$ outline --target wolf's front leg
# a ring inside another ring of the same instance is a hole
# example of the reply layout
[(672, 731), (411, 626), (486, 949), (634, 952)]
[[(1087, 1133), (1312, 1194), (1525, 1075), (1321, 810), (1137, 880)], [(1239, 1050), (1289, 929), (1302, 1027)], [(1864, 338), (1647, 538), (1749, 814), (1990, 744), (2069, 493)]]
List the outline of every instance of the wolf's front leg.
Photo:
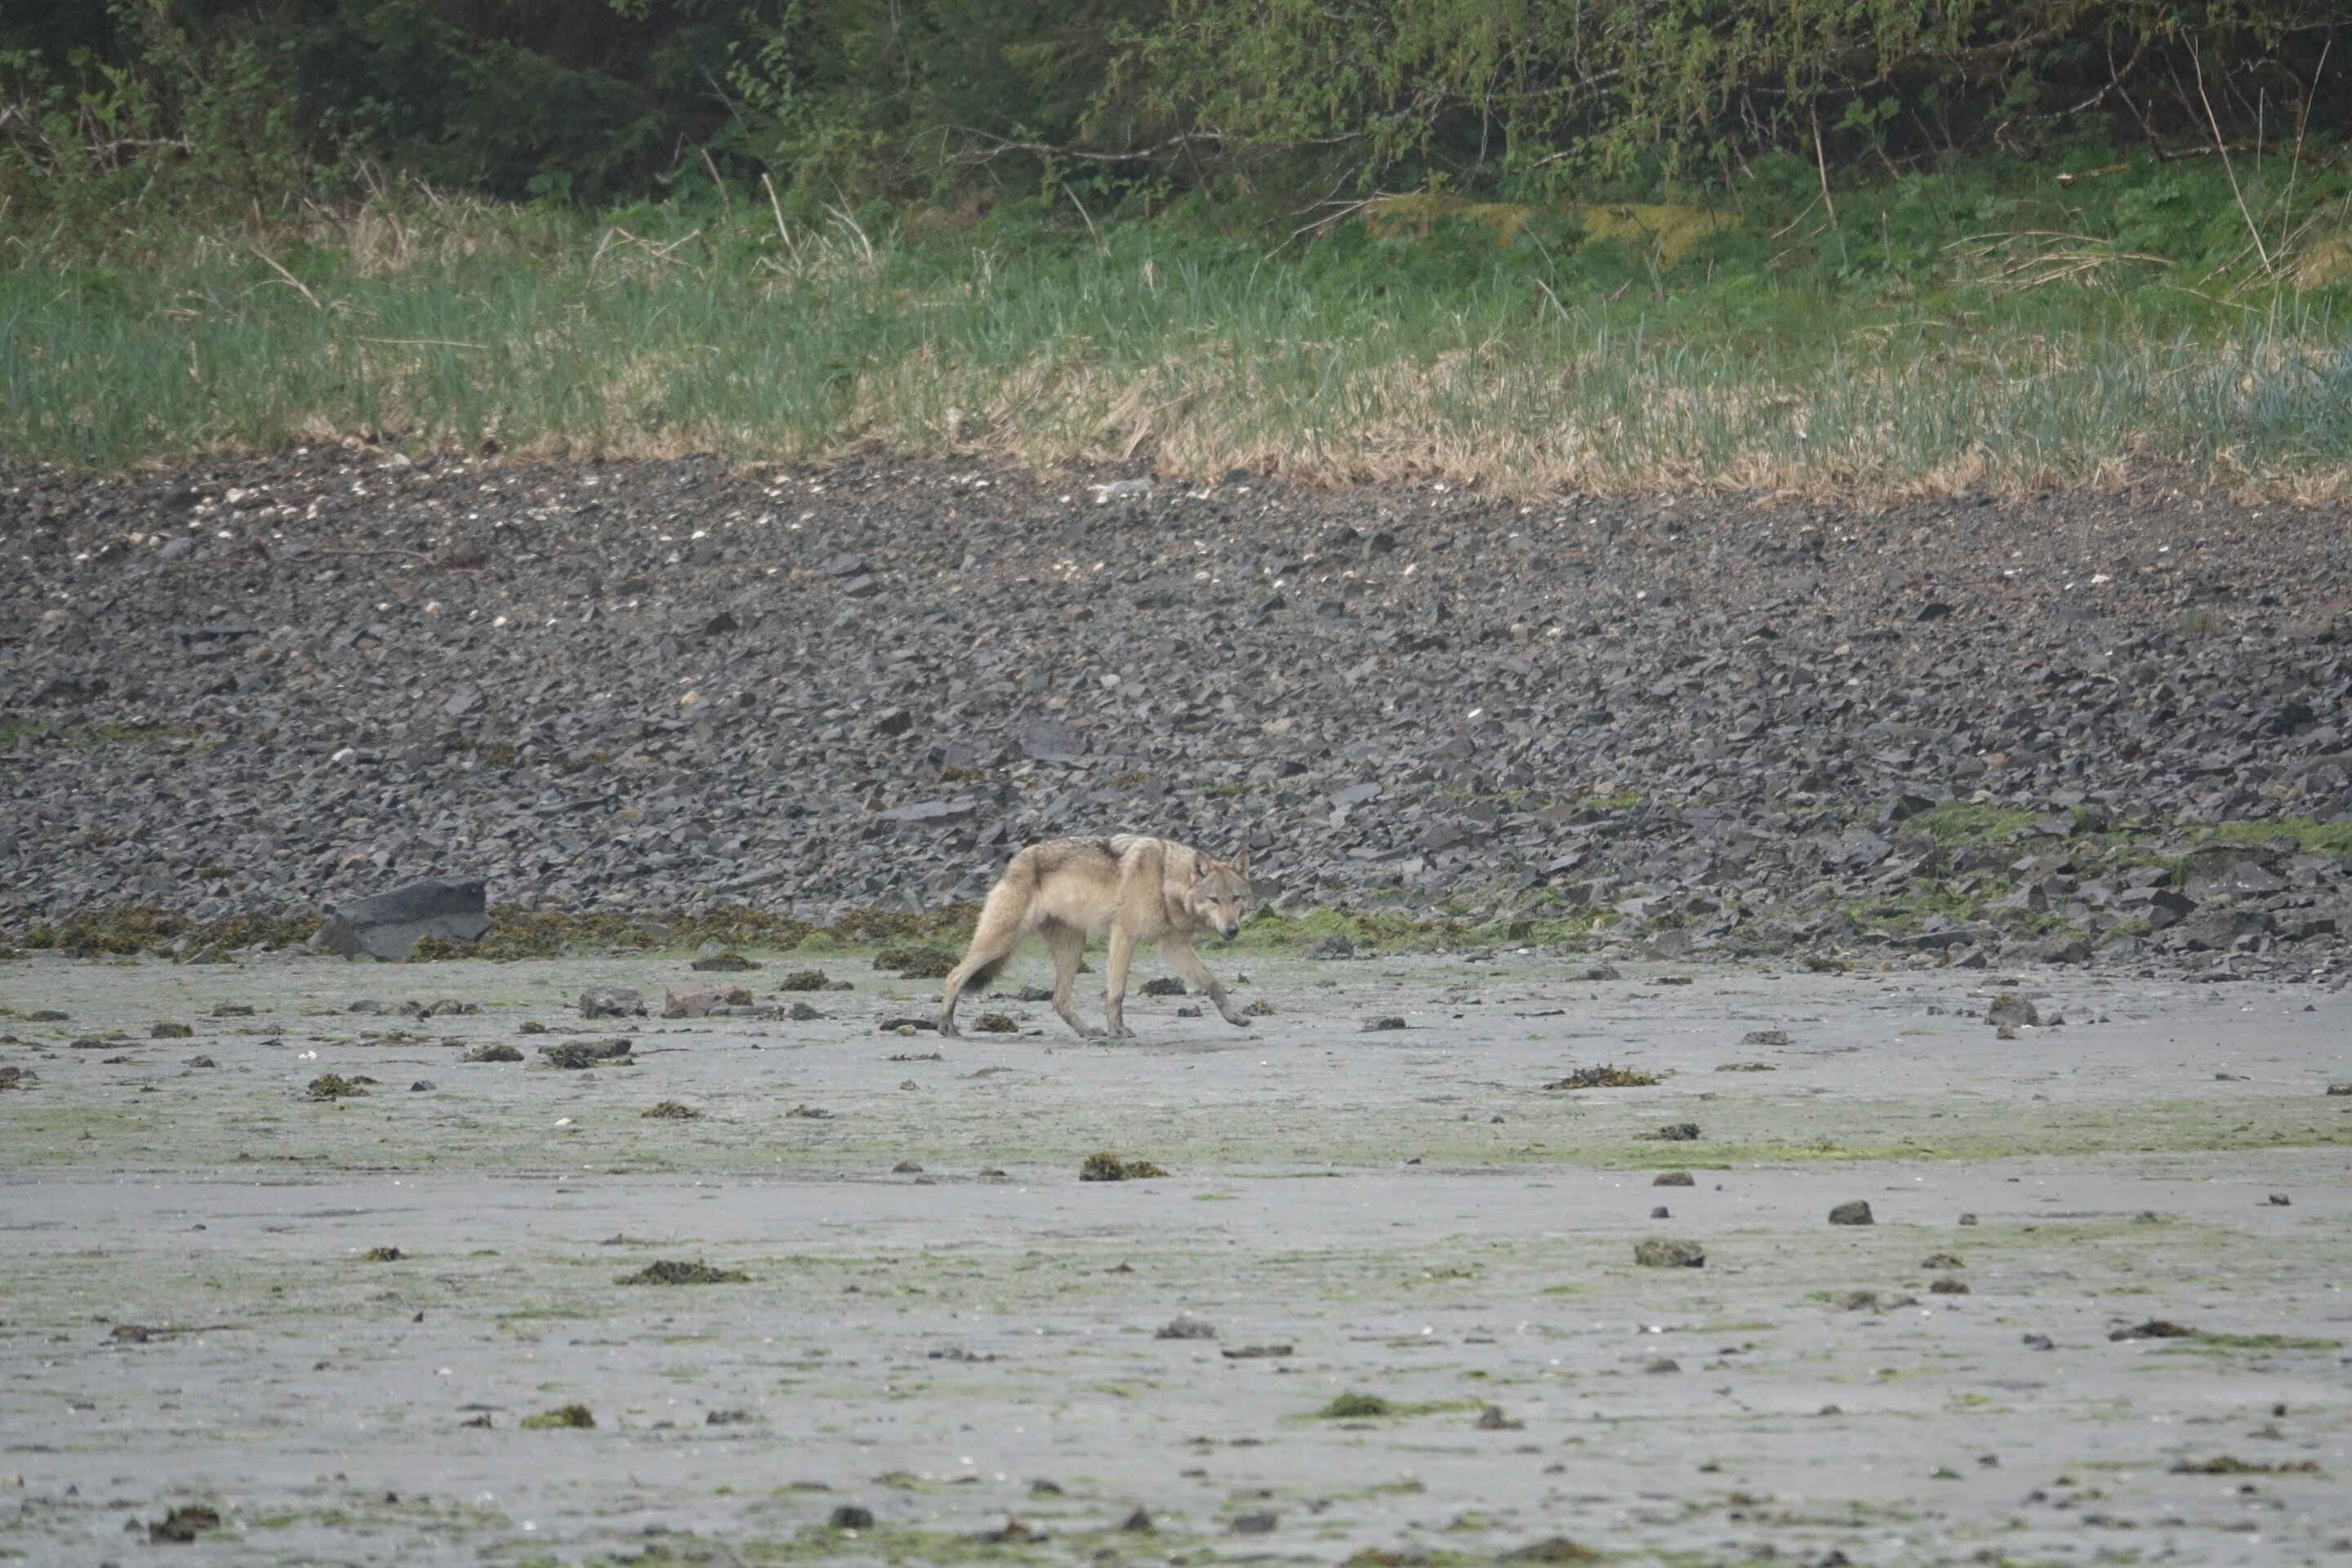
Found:
[(1214, 977), (1189, 942), (1180, 937), (1172, 936), (1163, 939), (1160, 947), (1162, 956), (1171, 967), (1205, 994), (1227, 1023), (1243, 1027), (1250, 1026), (1251, 1020), (1234, 1006), (1227, 992)]
[(1133, 931), (1123, 923), (1114, 923), (1109, 934), (1106, 967), (1106, 1021), (1108, 1036), (1113, 1038), (1133, 1038), (1124, 1022), (1123, 1008), (1125, 994), (1136, 941)]

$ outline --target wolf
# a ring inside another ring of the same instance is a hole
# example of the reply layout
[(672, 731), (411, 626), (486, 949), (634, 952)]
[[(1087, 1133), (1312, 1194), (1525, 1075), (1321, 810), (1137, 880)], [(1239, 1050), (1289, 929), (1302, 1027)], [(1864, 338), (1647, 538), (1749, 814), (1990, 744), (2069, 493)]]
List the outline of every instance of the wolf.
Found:
[[(941, 1037), (957, 1037), (954, 1015), (962, 990), (992, 980), (1031, 931), (1043, 935), (1056, 964), (1054, 1009), (1082, 1037), (1132, 1038), (1122, 1016), (1128, 973), (1137, 942), (1156, 940), (1169, 965), (1207, 994), (1227, 1023), (1249, 1026), (1192, 947), (1193, 937), (1209, 930), (1230, 941), (1237, 933), (1250, 894), (1247, 851), (1223, 862), (1191, 847), (1141, 835), (1045, 841), (1019, 851), (988, 895), (968, 952), (946, 978), (937, 1026)], [(1105, 1030), (1083, 1022), (1072, 1005), (1072, 988), (1088, 935), (1108, 934)]]

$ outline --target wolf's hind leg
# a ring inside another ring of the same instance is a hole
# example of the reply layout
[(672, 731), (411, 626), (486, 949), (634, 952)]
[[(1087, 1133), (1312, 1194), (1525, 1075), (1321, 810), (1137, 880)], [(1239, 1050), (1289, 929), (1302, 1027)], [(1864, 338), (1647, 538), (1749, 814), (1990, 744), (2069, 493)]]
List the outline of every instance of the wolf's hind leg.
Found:
[(984, 916), (963, 959), (946, 978), (938, 1020), (939, 1034), (950, 1038), (960, 1036), (953, 1017), (962, 990), (971, 985), (983, 986), (995, 978), (1018, 947), (1024, 934), (1015, 921), (1003, 921), (993, 927)]
[(1200, 988), (1211, 1000), (1225, 1021), (1237, 1026), (1248, 1026), (1251, 1021), (1234, 1006), (1225, 989), (1213, 976), (1189, 941), (1178, 936), (1171, 936), (1162, 940), (1160, 949), (1163, 959), (1183, 977)]
[(1072, 999), (1075, 981), (1084, 952), (1085, 934), (1081, 929), (1050, 919), (1040, 929), (1055, 963), (1055, 982), (1053, 1004), (1055, 1011), (1076, 1034), (1085, 1038), (1099, 1037), (1103, 1030), (1082, 1021), (1075, 1010)]

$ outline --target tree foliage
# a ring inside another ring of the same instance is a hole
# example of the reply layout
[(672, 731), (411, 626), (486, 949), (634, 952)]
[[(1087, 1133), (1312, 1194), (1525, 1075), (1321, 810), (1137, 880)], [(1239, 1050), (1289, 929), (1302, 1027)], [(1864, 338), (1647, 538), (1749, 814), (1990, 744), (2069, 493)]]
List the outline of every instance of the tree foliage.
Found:
[(8, 224), (83, 225), (128, 208), (181, 211), (191, 202), (260, 218), (376, 169), (498, 196), (605, 204), (767, 177), (788, 204), (850, 205), (1007, 184), (1115, 203), (1191, 192), (1290, 212), (1384, 190), (1476, 188), (1515, 195), (1724, 181), (1769, 151), (1801, 156), (1824, 182), (1843, 164), (1887, 167), (1990, 145), (2025, 158), (2080, 130), (2149, 142), (2168, 153), (2344, 132), (2352, 103), (2331, 50), (2347, 16), (2342, 0), (60, 0), (0, 24), (0, 188)]

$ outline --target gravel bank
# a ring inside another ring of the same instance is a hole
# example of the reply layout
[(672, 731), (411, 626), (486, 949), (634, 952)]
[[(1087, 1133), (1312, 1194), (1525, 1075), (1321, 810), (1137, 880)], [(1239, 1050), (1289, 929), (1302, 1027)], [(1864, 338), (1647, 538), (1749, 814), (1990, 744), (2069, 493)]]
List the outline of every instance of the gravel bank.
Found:
[(928, 910), (977, 898), (1013, 847), (1048, 835), (1133, 828), (1252, 851), (1263, 891), (1286, 915), (1321, 907), (1496, 923), (1503, 935), (1678, 952), (1836, 952), (1936, 963), (2105, 958), (2205, 973), (2310, 972), (2335, 963), (2351, 841), (2346, 516), (2160, 492), (1937, 500), (1863, 513), (1740, 496), (1516, 503), (1436, 485), (1326, 493), (1239, 473), (1211, 488), (877, 461), (814, 472), (670, 463), (429, 460), (331, 447), (123, 481), (1, 469), (0, 921), (18, 937), (89, 910), (145, 904), (199, 919), (320, 909), (427, 874), (486, 876), (495, 906), (653, 916), (738, 904), (824, 922), (856, 909)]

